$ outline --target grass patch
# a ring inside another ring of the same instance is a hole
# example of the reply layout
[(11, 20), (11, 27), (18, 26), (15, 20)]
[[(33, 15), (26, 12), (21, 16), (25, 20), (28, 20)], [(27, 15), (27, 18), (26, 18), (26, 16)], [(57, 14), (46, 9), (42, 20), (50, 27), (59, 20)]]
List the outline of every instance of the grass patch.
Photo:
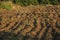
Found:
[(6, 9), (9, 10), (12, 8), (12, 3), (10, 2), (0, 2), (0, 8)]

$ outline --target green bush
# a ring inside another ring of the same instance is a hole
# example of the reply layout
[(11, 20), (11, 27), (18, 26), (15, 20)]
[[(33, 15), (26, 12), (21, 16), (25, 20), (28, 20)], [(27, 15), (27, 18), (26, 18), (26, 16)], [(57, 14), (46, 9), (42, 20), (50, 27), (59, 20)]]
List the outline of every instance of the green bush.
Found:
[(60, 4), (60, 0), (2, 0), (5, 1), (12, 1), (14, 3), (24, 6), (31, 5), (29, 4), (35, 5), (42, 4), (40, 5), (45, 4), (51, 4), (56, 5)]
[(26, 6), (31, 4), (34, 5), (38, 4), (38, 0), (13, 0), (13, 2), (18, 4)]
[(21, 5), (25, 5), (24, 6), (32, 4), (33, 5), (42, 4), (40, 5), (45, 4), (51, 4), (56, 5), (60, 4), (60, 0), (13, 0), (13, 2)]
[(8, 2), (1, 2), (0, 4), (0, 8), (6, 9), (10, 10), (12, 7), (12, 5)]
[(39, 4), (50, 4), (50, 1), (48, 0), (38, 0)]
[(58, 0), (50, 0), (50, 4), (56, 5), (59, 4)]

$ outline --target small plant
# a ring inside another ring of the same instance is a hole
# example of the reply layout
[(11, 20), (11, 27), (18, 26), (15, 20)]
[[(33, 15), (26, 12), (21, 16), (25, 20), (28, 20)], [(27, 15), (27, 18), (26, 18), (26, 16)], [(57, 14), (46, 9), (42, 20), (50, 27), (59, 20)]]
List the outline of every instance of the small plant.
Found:
[(1, 8), (9, 10), (12, 8), (12, 4), (9, 2), (1, 2), (0, 4), (0, 8)]

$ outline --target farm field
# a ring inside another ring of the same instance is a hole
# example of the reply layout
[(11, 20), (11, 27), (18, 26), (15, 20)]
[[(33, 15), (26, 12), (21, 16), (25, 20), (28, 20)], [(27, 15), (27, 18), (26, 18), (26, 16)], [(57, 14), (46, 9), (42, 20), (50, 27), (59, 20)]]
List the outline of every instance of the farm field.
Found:
[[(32, 5), (30, 6), (23, 7), (19, 6), (15, 6), (11, 9), (13, 10), (0, 9), (0, 40), (60, 40), (60, 6), (56, 5), (58, 6), (54, 5), (48, 5), (44, 6), (40, 5), (34, 6)], [(14, 8), (15, 8), (15, 9), (14, 10)]]

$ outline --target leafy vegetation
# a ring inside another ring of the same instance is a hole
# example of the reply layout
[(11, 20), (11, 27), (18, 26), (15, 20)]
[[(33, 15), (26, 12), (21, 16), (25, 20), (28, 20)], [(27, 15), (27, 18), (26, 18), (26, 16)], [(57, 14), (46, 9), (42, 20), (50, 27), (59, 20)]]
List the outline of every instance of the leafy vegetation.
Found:
[(0, 2), (0, 8), (1, 8), (9, 10), (13, 7), (12, 6), (11, 2)]
[(46, 4), (44, 5), (49, 4), (57, 5), (60, 4), (60, 0), (0, 0), (3, 1), (12, 1), (14, 3), (21, 4), (19, 5), (26, 6), (32, 4), (32, 5), (36, 5), (41, 4), (39, 5)]
[(24, 6), (28, 5), (33, 4), (31, 5), (36, 5), (41, 4), (39, 5), (46, 4), (44, 5), (48, 4), (51, 4), (56, 5), (60, 4), (60, 1), (58, 0), (13, 0), (14, 3), (18, 3), (22, 5), (26, 5)]

